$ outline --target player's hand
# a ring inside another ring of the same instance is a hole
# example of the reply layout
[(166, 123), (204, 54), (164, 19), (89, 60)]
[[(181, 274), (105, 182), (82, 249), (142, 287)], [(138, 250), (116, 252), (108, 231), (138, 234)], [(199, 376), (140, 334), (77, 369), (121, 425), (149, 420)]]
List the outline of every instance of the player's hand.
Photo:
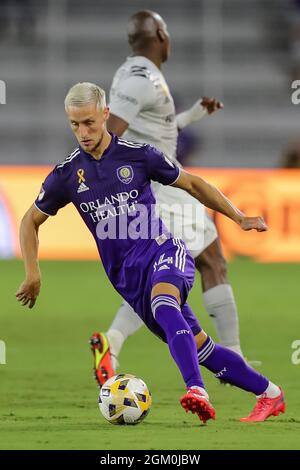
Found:
[(203, 97), (199, 104), (203, 105), (201, 106), (206, 109), (209, 115), (215, 112), (220, 109), (223, 109), (224, 107), (223, 103), (215, 98)]
[(241, 222), (240, 225), (243, 230), (248, 231), (253, 229), (259, 232), (263, 232), (268, 230), (268, 228), (263, 218), (261, 217), (244, 217)]
[(40, 277), (36, 277), (38, 278), (27, 279), (21, 284), (17, 292), (16, 293), (16, 297), (19, 302), (24, 306), (28, 305), (30, 309), (34, 306), (37, 298), (39, 294), (41, 285), (41, 281)]

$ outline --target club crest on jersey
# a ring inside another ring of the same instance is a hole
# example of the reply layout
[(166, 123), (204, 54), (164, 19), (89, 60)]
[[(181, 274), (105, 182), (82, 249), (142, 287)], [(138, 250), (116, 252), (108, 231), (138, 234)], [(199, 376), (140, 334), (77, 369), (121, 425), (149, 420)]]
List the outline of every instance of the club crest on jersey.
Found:
[(84, 171), (83, 169), (78, 169), (77, 174), (78, 178), (79, 176), (78, 182), (79, 186), (77, 190), (77, 193), (80, 193), (89, 190), (89, 187), (85, 184)]
[(117, 169), (117, 176), (120, 181), (125, 184), (129, 184), (133, 179), (134, 174), (131, 166), (124, 166)]

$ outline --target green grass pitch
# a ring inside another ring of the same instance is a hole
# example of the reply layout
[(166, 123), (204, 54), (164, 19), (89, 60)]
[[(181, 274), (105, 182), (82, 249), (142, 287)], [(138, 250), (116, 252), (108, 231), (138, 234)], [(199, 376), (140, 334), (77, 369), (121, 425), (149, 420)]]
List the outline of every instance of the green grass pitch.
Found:
[[(300, 367), (291, 363), (292, 342), (300, 337), (299, 265), (279, 264), (256, 264), (246, 259), (239, 259), (229, 264), (229, 271), (239, 307), (242, 343), (247, 358), (263, 361), (260, 371), (282, 385), (286, 394), (287, 410), (285, 414), (259, 424), (239, 423), (238, 418), (248, 414), (254, 403), (254, 397), (235, 388), (221, 386), (207, 371), (202, 372), (218, 418), (204, 425), (193, 414), (185, 414), (178, 401), (184, 390), (184, 384), (169, 355), (168, 348), (144, 328), (128, 340), (120, 356), (121, 367), (118, 371), (138, 375), (146, 381), (153, 395), (152, 409), (145, 421), (136, 427), (112, 426), (103, 419), (98, 410), (96, 386), (92, 377), (92, 365), (88, 342), (89, 335), (96, 329), (107, 329), (121, 301), (106, 278), (101, 264), (94, 262), (42, 262), (43, 284), (41, 294), (34, 309), (29, 310), (17, 304), (13, 295), (23, 279), (23, 267), (21, 261), (1, 261), (0, 304), (0, 339), (5, 341), (7, 350), (7, 365), (0, 365), (0, 449), (202, 449), (300, 449), (300, 419), (299, 381)], [(200, 283), (197, 277), (189, 302), (200, 317), (203, 327), (215, 337), (213, 326), (202, 306)]]

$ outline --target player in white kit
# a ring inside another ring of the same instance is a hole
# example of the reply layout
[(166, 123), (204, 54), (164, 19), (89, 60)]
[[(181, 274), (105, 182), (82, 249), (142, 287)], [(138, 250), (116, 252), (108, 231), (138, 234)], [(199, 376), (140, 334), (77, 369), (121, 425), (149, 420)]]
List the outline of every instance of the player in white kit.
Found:
[[(221, 103), (214, 99), (201, 98), (188, 110), (176, 115), (173, 99), (160, 68), (162, 63), (168, 59), (170, 46), (167, 26), (159, 14), (147, 10), (135, 13), (130, 19), (128, 25), (128, 40), (133, 53), (121, 66), (114, 76), (110, 92), (110, 117), (108, 123), (108, 130), (129, 141), (144, 142), (151, 144), (163, 152), (170, 159), (176, 162), (176, 151), (178, 131), (194, 121), (198, 120), (222, 107)], [(242, 355), (240, 344), (238, 314), (233, 292), (226, 275), (226, 262), (223, 256), (215, 224), (199, 202), (184, 191), (174, 187), (155, 184), (153, 188), (163, 221), (175, 237), (183, 238), (195, 261), (196, 268), (201, 275), (204, 305), (215, 325), (221, 344)], [(94, 354), (95, 377), (100, 386), (113, 374), (118, 363), (117, 359), (124, 341), (144, 324), (127, 303), (124, 301), (107, 333), (95, 333), (91, 338), (91, 348)]]

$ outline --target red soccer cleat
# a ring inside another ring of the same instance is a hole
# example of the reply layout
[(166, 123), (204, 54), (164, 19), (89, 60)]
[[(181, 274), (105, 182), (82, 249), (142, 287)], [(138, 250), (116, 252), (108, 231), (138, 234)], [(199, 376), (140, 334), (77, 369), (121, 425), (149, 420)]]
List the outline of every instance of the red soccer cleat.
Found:
[(115, 375), (115, 371), (113, 367), (108, 339), (104, 333), (94, 333), (90, 339), (91, 350), (93, 354), (94, 358), (94, 376), (98, 383), (100, 388), (109, 378)]
[(210, 403), (208, 398), (201, 394), (200, 390), (193, 388), (189, 388), (184, 396), (180, 400), (181, 406), (187, 411), (185, 412), (191, 411), (193, 414), (197, 412), (199, 419), (206, 423), (210, 419), (215, 419), (215, 411), (213, 407)]
[(253, 410), (248, 417), (242, 418), (239, 420), (242, 422), (262, 422), (271, 416), (277, 416), (281, 413), (285, 413), (285, 407), (284, 396), (282, 390), (279, 396), (275, 398), (268, 398), (264, 396), (258, 399), (256, 404)]

